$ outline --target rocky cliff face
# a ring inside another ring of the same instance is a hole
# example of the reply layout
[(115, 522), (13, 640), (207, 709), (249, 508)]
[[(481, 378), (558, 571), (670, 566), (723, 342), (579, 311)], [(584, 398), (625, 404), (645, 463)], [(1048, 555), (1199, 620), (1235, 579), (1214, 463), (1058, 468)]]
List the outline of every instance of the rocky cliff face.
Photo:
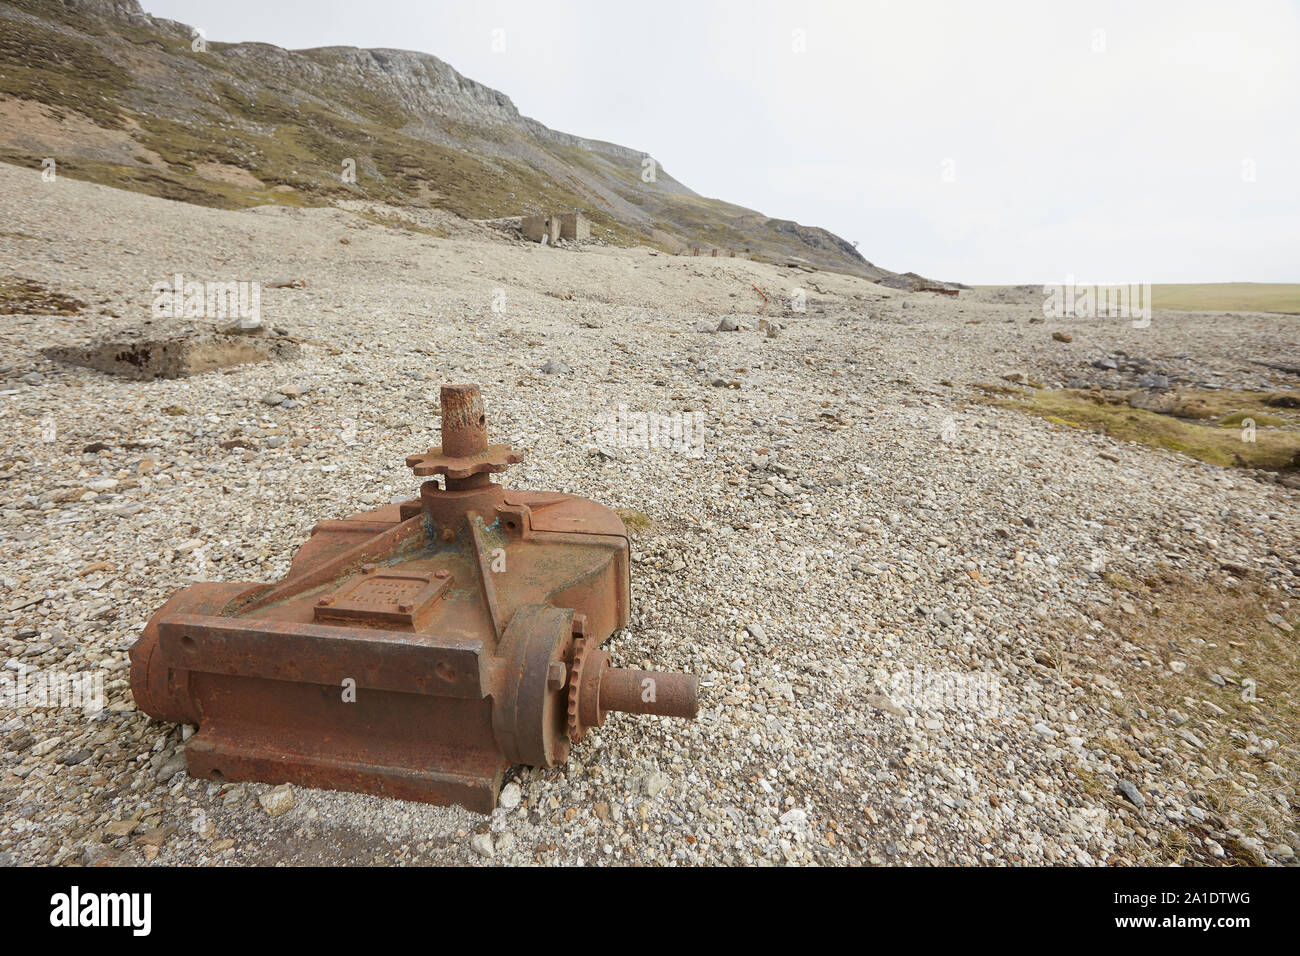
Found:
[[(868, 263), (850, 244), (834, 234), (697, 195), (657, 165), (653, 183), (641, 178), (646, 152), (552, 130), (520, 113), (508, 96), (466, 77), (433, 55), (401, 50), (336, 47), (291, 51), (262, 43), (196, 44), (190, 26), (149, 16), (135, 0), (0, 0), (0, 31), (12, 40), (0, 43), (0, 97), (44, 104), (51, 122), (64, 124), (59, 167), (71, 175), (194, 202), (228, 206), (265, 202), (314, 203), (353, 197), (444, 208), (470, 219), (581, 209), (594, 222), (594, 235), (615, 242), (641, 242), (672, 250), (690, 246), (746, 250), (757, 258), (799, 258), (822, 267), (877, 278), (891, 274)], [(50, 142), (27, 137), (11, 113), (0, 113), (0, 160), (37, 163)], [(118, 162), (106, 160), (103, 136), (117, 136)], [(78, 137), (88, 118), (100, 133)]]

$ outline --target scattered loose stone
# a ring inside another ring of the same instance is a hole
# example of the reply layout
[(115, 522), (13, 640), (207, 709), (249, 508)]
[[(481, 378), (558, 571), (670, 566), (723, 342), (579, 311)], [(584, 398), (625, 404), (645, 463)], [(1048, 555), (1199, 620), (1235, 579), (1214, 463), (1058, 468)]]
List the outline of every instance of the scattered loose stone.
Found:
[(1265, 618), (1274, 626), (1287, 633), (1293, 633), (1294, 627), (1282, 617), (1274, 612), (1268, 612)]
[(132, 819), (113, 821), (106, 825), (105, 832), (109, 837), (118, 838), (129, 836), (134, 832), (139, 825), (139, 821)]
[(135, 842), (144, 847), (159, 848), (177, 831), (174, 826), (166, 825), (156, 827), (147, 831), (136, 837)]
[(166, 784), (172, 780), (177, 774), (186, 770), (187, 764), (184, 754), (180, 753), (165, 762), (158, 770), (157, 779), (160, 784)]
[(292, 788), (288, 785), (281, 785), (259, 796), (258, 801), (267, 814), (273, 818), (281, 816), (292, 810), (295, 804), (295, 798)]
[(874, 694), (865, 696), (865, 703), (872, 708), (899, 718), (906, 718), (907, 712), (896, 704), (886, 696), (878, 694)]
[(644, 788), (647, 795), (652, 798), (657, 797), (669, 784), (669, 779), (664, 773), (656, 772), (651, 774), (645, 779)]
[(1130, 781), (1122, 779), (1118, 781), (1116, 788), (1121, 794), (1133, 804), (1140, 808), (1146, 806), (1146, 799), (1137, 787)]

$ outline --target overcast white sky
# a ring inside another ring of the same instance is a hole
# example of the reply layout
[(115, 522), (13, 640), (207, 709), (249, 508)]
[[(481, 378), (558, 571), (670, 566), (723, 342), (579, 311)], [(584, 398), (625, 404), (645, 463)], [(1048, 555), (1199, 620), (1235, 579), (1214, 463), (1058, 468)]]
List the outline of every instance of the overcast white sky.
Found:
[[(899, 0), (844, 2), (566, 2), (467, 0), (141, 0), (147, 12), (203, 27), (212, 41), (265, 41), (289, 48), (337, 45), (412, 49), (437, 55), (467, 76), (507, 93), (524, 113), (556, 129), (644, 150), (693, 190), (839, 233), (881, 267), (970, 283), (1118, 282), (1300, 281), (1300, 2), (1279, 0), (1107, 2), (906, 2)], [(504, 51), (493, 51), (494, 30), (504, 30)]]

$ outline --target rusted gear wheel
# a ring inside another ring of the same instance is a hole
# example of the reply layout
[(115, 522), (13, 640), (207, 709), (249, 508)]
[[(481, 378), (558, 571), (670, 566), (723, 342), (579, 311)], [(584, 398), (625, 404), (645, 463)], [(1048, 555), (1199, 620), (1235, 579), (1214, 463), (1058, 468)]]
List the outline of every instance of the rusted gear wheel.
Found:
[(442, 474), (451, 481), (463, 481), (479, 475), (503, 472), (508, 465), (521, 462), (524, 456), (506, 444), (488, 445), (487, 440), (484, 406), (478, 385), (448, 385), (441, 388), (442, 426), (442, 445), (430, 449), (425, 454), (409, 456), (406, 463), (419, 478)]
[(578, 638), (574, 643), (572, 664), (570, 670), (567, 707), (568, 732), (571, 740), (577, 742), (583, 738), (589, 728), (603, 725), (606, 713), (600, 707), (599, 697), (601, 680), (609, 666), (609, 655), (595, 646), (591, 646), (586, 638)]
[(407, 456), (406, 463), (417, 477), (441, 475), (454, 479), (464, 479), (478, 474), (504, 472), (509, 465), (523, 462), (523, 454), (515, 451), (507, 444), (489, 445), (480, 451), (458, 456), (447, 454), (441, 446), (433, 448), (424, 454)]

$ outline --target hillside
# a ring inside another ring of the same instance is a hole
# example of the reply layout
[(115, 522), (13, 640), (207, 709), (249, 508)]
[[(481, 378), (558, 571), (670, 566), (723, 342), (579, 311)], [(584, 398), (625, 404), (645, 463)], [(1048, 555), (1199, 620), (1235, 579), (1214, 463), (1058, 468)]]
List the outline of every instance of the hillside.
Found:
[[(509, 97), (463, 76), (446, 63), (425, 53), (333, 47), (291, 52), (265, 43), (210, 43), (196, 52), (190, 26), (146, 15), (136, 0), (0, 1), (0, 160), (35, 168), (52, 156), (63, 175), (223, 209), (256, 204), (317, 205), (351, 198), (445, 210), (467, 219), (491, 219), (539, 212), (581, 210), (593, 221), (593, 237), (620, 244), (643, 244), (674, 252), (689, 246), (732, 248), (761, 260), (803, 259), (818, 267), (876, 279), (894, 275), (869, 263), (844, 239), (825, 231), (696, 194), (656, 163), (653, 183), (642, 177), (647, 152), (555, 131), (519, 113)], [(355, 182), (344, 182), (344, 160), (354, 161)]]

